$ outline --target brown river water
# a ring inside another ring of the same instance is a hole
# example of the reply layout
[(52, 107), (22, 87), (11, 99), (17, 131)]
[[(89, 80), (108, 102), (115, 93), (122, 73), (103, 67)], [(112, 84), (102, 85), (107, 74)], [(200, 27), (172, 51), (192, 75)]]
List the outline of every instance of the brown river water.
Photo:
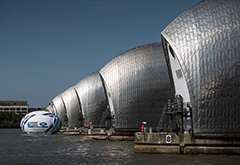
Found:
[(172, 165), (190, 165), (194, 164), (201, 165), (224, 165), (228, 164), (233, 165), (240, 165), (240, 155), (189, 155), (167, 154), (138, 154), (134, 153), (134, 142), (122, 141), (83, 141), (83, 137), (78, 135), (64, 135), (60, 134), (48, 135), (29, 135), (22, 132), (21, 129), (0, 129), (0, 164), (6, 165), (11, 164), (17, 164), (21, 165), (26, 164), (32, 165), (33, 164), (105, 164), (128, 164), (147, 165), (151, 164)]

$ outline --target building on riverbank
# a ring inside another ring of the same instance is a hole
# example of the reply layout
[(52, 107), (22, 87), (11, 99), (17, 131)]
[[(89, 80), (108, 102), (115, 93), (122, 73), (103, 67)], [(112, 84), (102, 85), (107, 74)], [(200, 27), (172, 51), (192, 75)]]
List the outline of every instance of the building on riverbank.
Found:
[(0, 112), (8, 112), (8, 113), (12, 112), (16, 114), (20, 114), (20, 113), (24, 115), (28, 113), (28, 108), (29, 110), (28, 103), (27, 101), (0, 101)]

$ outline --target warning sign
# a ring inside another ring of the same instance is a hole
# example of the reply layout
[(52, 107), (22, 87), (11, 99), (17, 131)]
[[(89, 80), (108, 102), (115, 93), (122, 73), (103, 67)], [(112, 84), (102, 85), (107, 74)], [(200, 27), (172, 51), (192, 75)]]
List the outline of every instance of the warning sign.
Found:
[(166, 143), (171, 143), (171, 135), (166, 135)]

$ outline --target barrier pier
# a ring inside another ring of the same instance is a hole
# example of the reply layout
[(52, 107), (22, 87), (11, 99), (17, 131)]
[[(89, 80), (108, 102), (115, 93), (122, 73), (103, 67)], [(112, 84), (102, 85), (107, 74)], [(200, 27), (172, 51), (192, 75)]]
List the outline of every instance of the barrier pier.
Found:
[(135, 137), (134, 141), (136, 145), (134, 149), (136, 153), (148, 153), (171, 154), (240, 154), (240, 136), (236, 135), (215, 135), (217, 136), (208, 135), (202, 136), (202, 135), (194, 137), (192, 133), (185, 133), (181, 134), (171, 133), (135, 133)]

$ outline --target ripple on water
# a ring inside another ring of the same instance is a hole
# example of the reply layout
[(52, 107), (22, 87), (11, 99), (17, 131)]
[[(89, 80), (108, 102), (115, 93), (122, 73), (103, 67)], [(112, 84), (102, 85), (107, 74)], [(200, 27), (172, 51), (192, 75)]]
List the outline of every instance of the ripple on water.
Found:
[(114, 141), (84, 141), (82, 136), (71, 136), (59, 134), (55, 135), (31, 135), (25, 134), (19, 129), (0, 129), (0, 164), (49, 164), (49, 162), (59, 164), (136, 164), (140, 165), (153, 164), (181, 164), (185, 165), (190, 164), (197, 164), (201, 165), (212, 164), (240, 164), (240, 156), (236, 155), (184, 155), (144, 154), (134, 154), (134, 142)]

